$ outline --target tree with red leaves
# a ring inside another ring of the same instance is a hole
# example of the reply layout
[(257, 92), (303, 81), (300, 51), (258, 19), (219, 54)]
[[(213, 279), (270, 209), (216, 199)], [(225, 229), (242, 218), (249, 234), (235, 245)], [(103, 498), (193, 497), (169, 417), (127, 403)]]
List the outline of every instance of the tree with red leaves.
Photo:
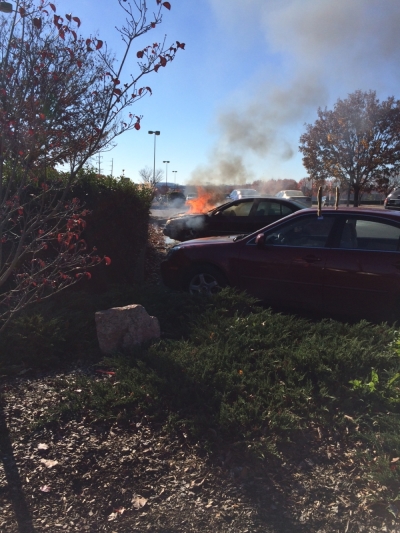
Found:
[(357, 90), (345, 99), (339, 99), (332, 110), (318, 108), (318, 118), (315, 123), (306, 125), (306, 132), (301, 135), (299, 149), (303, 154), (303, 163), (314, 183), (322, 184), (328, 178), (336, 180), (348, 191), (348, 203), (351, 190), (354, 194), (354, 206), (358, 207), (360, 194), (381, 186), (380, 184), (387, 182), (400, 171), (400, 101), (392, 97), (380, 102), (375, 91), (364, 92)]
[[(58, 15), (56, 6), (43, 0), (37, 5), (31, 0), (17, 0), (12, 10), (0, 9), (0, 186), (0, 324), (4, 325), (19, 311), (31, 302), (46, 298), (85, 277), (91, 277), (88, 268), (101, 262), (108, 264), (111, 259), (98, 257), (95, 250), (88, 250), (81, 236), (85, 223), (86, 209), (69, 193), (80, 171), (91, 157), (100, 151), (111, 147), (118, 136), (131, 129), (139, 130), (142, 117), (126, 112), (130, 106), (151, 92), (151, 88), (141, 82), (145, 75), (157, 71), (173, 60), (179, 48), (184, 49), (184, 44), (179, 42), (170, 47), (156, 42), (137, 51), (138, 73), (122, 81), (128, 56), (136, 39), (157, 27), (162, 21), (163, 10), (171, 8), (171, 3), (153, 0), (155, 11), (148, 15), (148, 0), (137, 0), (132, 4), (118, 0), (126, 18), (124, 26), (119, 30), (125, 46), (121, 61), (116, 60), (103, 41), (96, 37), (79, 36), (80, 18), (71, 14)], [(64, 173), (56, 172), (61, 164)]]

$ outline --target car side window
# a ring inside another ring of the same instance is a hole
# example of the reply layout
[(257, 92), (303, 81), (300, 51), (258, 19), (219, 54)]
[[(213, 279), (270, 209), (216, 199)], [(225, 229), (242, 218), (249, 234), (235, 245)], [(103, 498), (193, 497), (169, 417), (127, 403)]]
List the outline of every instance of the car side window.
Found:
[(321, 217), (313, 216), (303, 218), (299, 220), (292, 221), (276, 229), (274, 233), (270, 234), (266, 233), (266, 244), (270, 244), (299, 247), (325, 247), (333, 225), (334, 219), (328, 216)]
[(278, 202), (273, 201), (269, 200), (263, 200), (258, 203), (256, 212), (253, 214), (256, 216), (276, 216), (280, 217), (282, 216), (286, 216), (292, 213), (294, 211), (291, 208)]
[(250, 202), (242, 202), (236, 205), (229, 206), (229, 207), (225, 209), (220, 211), (221, 216), (228, 216), (226, 217), (233, 216), (249, 216), (251, 210), (254, 203), (253, 201), (248, 201)]
[(365, 250), (388, 251), (396, 251), (399, 249), (400, 237), (400, 228), (384, 221), (372, 220), (362, 219), (364, 218), (349, 217), (343, 227), (342, 233), (339, 246), (342, 248), (349, 248)]

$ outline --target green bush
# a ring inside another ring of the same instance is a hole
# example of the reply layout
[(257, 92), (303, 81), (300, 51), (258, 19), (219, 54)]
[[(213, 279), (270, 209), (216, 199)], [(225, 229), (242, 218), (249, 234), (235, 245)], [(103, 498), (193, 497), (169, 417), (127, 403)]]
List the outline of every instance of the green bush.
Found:
[(86, 218), (87, 225), (82, 236), (86, 241), (89, 249), (96, 247), (99, 256), (107, 256), (111, 258), (111, 265), (107, 267), (103, 265), (92, 270), (92, 281), (81, 284), (89, 291), (95, 288), (103, 290), (107, 286), (114, 283), (142, 283), (144, 274), (144, 257), (147, 241), (149, 214), (152, 197), (152, 190), (133, 184), (130, 180), (98, 176), (92, 171), (85, 171), (80, 177), (78, 183), (72, 191), (72, 196), (77, 197), (91, 212)]
[[(354, 417), (367, 415), (365, 404), (349, 382), (353, 378), (369, 380), (372, 367), (380, 374), (398, 371), (399, 357), (389, 345), (397, 333), (385, 325), (372, 325), (365, 322), (351, 325), (330, 320), (316, 321), (275, 313), (257, 306), (246, 296), (227, 289), (212, 300), (158, 293), (158, 299), (139, 300), (152, 315), (157, 307), (162, 329), (170, 338), (136, 350), (131, 354), (108, 359), (104, 364), (116, 374), (116, 383), (89, 379), (81, 389), (87, 390), (83, 408), (94, 418), (129, 420), (140, 412), (164, 421), (173, 420), (193, 435), (212, 435), (235, 442), (253, 441), (276, 433), (296, 431), (307, 428), (312, 423), (339, 427), (343, 422), (344, 415)], [(181, 303), (171, 308), (172, 297)]]

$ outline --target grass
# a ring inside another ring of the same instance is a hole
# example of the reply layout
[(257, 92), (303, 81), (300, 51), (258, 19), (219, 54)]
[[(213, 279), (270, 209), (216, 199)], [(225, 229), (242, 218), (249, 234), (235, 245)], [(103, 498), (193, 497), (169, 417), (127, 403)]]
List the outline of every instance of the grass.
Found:
[[(58, 385), (65, 399), (51, 415), (52, 419), (85, 417), (86, 422), (107, 421), (128, 424), (146, 416), (168, 428), (200, 441), (211, 450), (226, 444), (241, 451), (253, 450), (258, 457), (277, 452), (280, 443), (314, 427), (338, 432), (344, 439), (363, 442), (363, 460), (368, 475), (390, 488), (392, 499), (399, 495), (400, 420), (400, 342), (395, 328), (367, 323), (347, 324), (331, 320), (318, 321), (276, 313), (258, 306), (251, 298), (227, 289), (211, 300), (155, 289), (144, 293), (132, 288), (116, 287), (109, 293), (97, 296), (72, 293), (63, 299), (63, 307), (44, 308), (38, 313), (23, 315), (10, 331), (10, 337), (3, 339), (3, 350), (18, 331), (18, 355), (13, 364), (28, 366), (44, 366), (73, 359), (82, 360), (111, 373), (102, 378), (95, 374), (78, 378), (74, 382), (60, 381)], [(128, 353), (102, 359), (98, 351), (94, 327), (94, 311), (133, 302), (144, 304), (149, 313), (159, 317), (163, 339)], [(0, 363), (5, 370), (7, 358), (1, 351)]]

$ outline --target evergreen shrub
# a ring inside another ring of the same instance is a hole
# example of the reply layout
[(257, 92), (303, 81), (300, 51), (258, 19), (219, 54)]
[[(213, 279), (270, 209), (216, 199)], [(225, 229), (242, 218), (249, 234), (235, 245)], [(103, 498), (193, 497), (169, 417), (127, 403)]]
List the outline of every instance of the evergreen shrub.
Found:
[(100, 257), (109, 256), (112, 264), (91, 270), (92, 280), (79, 285), (84, 286), (88, 291), (94, 288), (101, 289), (114, 283), (142, 283), (144, 271), (144, 257), (147, 241), (149, 215), (152, 197), (152, 190), (136, 184), (125, 178), (118, 179), (109, 177), (98, 176), (92, 171), (86, 170), (80, 177), (78, 184), (73, 188), (72, 196), (78, 198), (90, 212), (86, 218), (86, 226), (83, 236), (87, 243), (89, 249), (96, 247)]

